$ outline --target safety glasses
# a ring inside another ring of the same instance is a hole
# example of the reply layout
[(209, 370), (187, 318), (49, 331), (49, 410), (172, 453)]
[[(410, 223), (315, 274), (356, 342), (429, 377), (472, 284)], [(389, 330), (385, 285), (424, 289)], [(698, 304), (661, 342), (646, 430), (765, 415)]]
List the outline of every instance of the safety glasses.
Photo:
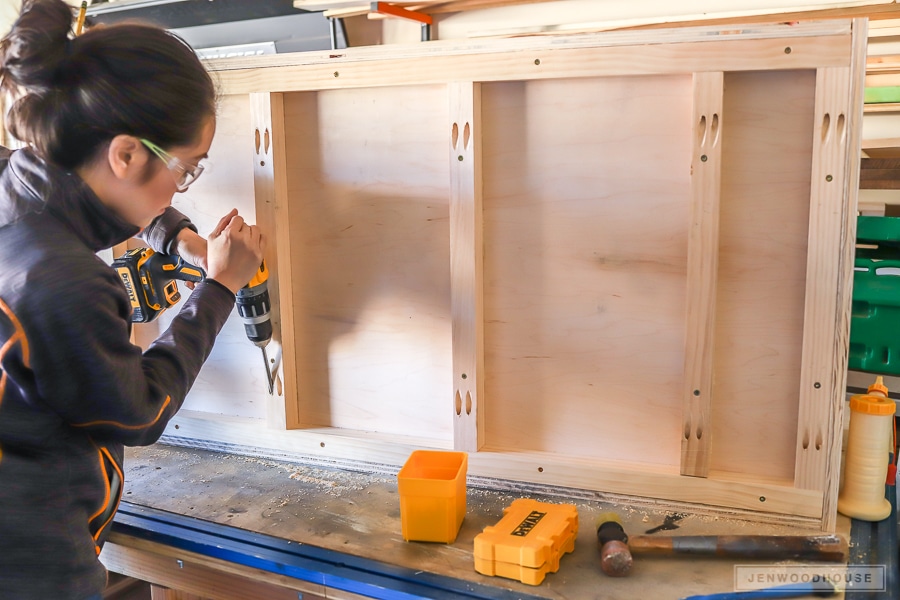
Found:
[(174, 177), (177, 189), (180, 193), (184, 191), (202, 174), (204, 168), (203, 164), (191, 165), (170, 154), (155, 144), (146, 139), (141, 138), (140, 141), (152, 152), (158, 157), (165, 162), (167, 167)]

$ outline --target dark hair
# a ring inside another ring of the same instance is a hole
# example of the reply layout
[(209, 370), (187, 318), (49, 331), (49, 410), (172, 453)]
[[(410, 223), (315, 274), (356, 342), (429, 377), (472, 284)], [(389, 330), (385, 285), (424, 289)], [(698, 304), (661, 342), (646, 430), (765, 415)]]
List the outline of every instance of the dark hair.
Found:
[(14, 137), (29, 144), (48, 159), (66, 169), (74, 169), (88, 162), (116, 135), (125, 134), (146, 138), (163, 147), (186, 145), (196, 141), (205, 118), (215, 116), (216, 92), (210, 76), (190, 46), (176, 35), (152, 24), (124, 23), (92, 27), (80, 36), (71, 38), (74, 10), (62, 0), (25, 0), (19, 17), (8, 34), (0, 42), (0, 90), (16, 98), (6, 118), (7, 129)]

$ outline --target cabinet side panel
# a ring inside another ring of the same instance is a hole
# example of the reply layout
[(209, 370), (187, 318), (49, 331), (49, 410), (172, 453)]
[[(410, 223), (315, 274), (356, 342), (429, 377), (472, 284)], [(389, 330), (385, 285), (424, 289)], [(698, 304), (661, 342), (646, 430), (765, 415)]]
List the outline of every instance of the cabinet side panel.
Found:
[(452, 371), (449, 272), (449, 232), (448, 105), (444, 85), (361, 89), (285, 94), (288, 193), (291, 200), (291, 254), (300, 420), (304, 424), (393, 434), (429, 436), (437, 440), (452, 440)]
[(815, 71), (773, 71), (726, 74), (723, 119), (722, 195), (720, 210), (720, 251), (712, 414), (714, 447), (711, 469), (783, 478), (793, 478), (799, 400), (797, 392), (801, 367), (809, 210), (809, 196), (815, 92)]
[(482, 84), (484, 213), (485, 379), (484, 415), (486, 446), (553, 452), (575, 456), (674, 465), (679, 463), (684, 349), (685, 287), (690, 196), (692, 77), (686, 76), (641, 76)]

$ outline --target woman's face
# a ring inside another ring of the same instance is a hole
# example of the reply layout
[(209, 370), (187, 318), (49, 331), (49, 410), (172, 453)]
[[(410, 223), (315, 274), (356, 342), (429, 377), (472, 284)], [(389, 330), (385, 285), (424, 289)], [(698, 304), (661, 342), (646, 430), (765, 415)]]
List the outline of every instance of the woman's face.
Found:
[[(179, 190), (175, 180), (182, 173), (171, 170), (167, 165), (168, 161), (160, 157), (145, 145), (141, 144), (138, 151), (146, 152), (147, 156), (146, 172), (150, 176), (141, 178), (140, 182), (132, 187), (128, 196), (114, 203), (113, 210), (126, 221), (142, 229), (147, 226), (170, 206), (174, 195)], [(215, 131), (215, 119), (211, 117), (205, 121), (196, 143), (190, 145), (165, 148), (165, 152), (190, 168), (196, 167), (201, 160), (207, 157)]]

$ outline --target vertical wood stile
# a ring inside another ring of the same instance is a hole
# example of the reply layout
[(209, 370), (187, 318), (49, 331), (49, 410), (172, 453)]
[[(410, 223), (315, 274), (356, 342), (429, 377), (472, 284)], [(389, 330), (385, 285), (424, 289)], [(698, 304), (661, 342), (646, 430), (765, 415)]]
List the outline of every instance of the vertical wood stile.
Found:
[(693, 142), (691, 191), (692, 201), (688, 247), (685, 355), (683, 405), (683, 433), (681, 455), (681, 474), (700, 477), (708, 476), (712, 431), (711, 420), (714, 334), (719, 245), (719, 215), (721, 180), (721, 144), (723, 121), (723, 88), (724, 76), (722, 72), (697, 72), (693, 79)]
[[(287, 196), (286, 156), (283, 102), (282, 93), (252, 93), (250, 97), (251, 126), (253, 131), (254, 186), (257, 222), (268, 239), (265, 259), (270, 275), (268, 285), (272, 307), (273, 339), (266, 350), (276, 377), (273, 395), (268, 395), (267, 424), (270, 428), (283, 429), (297, 427), (299, 423), (293, 315), (290, 309), (293, 305), (291, 280), (289, 203)], [(260, 370), (264, 366), (260, 357)], [(286, 285), (278, 285), (281, 280)]]
[(813, 150), (806, 295), (800, 383), (795, 487), (823, 491), (823, 530), (833, 530), (836, 524), (836, 506), (840, 474), (841, 435), (846, 383), (846, 372), (849, 337), (860, 152), (860, 131), (862, 117), (867, 31), (865, 19), (853, 20), (853, 46), (850, 66), (846, 68), (821, 68), (817, 72), (814, 145)]
[(483, 275), (480, 84), (471, 82), (448, 83), (449, 115), (448, 131), (450, 170), (450, 228), (452, 347), (454, 382), (452, 404), (454, 419), (454, 449), (475, 452), (483, 443), (483, 420), (480, 414), (484, 385), (483, 329)]

